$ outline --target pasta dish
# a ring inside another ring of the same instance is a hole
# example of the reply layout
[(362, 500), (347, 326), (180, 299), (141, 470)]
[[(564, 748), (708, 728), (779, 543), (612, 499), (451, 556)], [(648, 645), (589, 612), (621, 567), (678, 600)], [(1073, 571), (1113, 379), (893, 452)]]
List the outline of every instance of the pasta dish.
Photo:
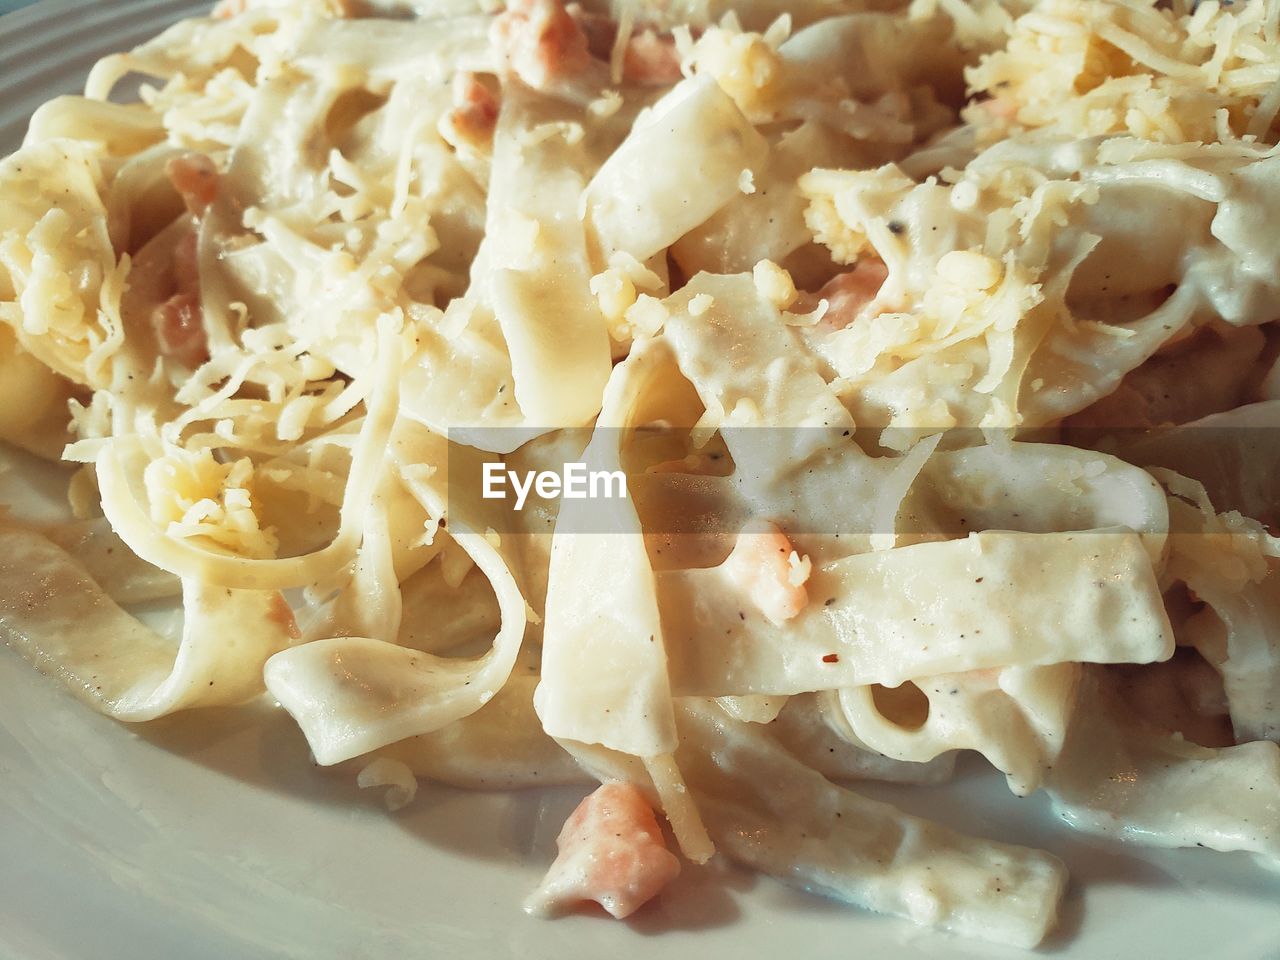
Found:
[[(484, 790), (580, 784), (587, 795), (559, 834), (559, 855), (525, 907), (548, 916), (591, 900), (621, 918), (653, 898), (683, 867), (719, 855), (804, 889), (961, 935), (1034, 948), (1054, 926), (1067, 871), (1051, 853), (960, 833), (859, 794), (859, 781), (941, 784), (963, 751), (982, 756), (1020, 797), (1043, 791), (1070, 827), (1128, 843), (1242, 852), (1273, 868), (1280, 862), (1280, 558), (1271, 431), (1280, 412), (1280, 0), (223, 0), (212, 12), (93, 67), (83, 95), (58, 97), (34, 113), (23, 146), (0, 164), (0, 439), (69, 468), (68, 520), (0, 513), (0, 637), (91, 707), (126, 723), (266, 697), (292, 716), (313, 756), (403, 806), (421, 779)], [(181, 637), (148, 626), (146, 608), (180, 603)]]

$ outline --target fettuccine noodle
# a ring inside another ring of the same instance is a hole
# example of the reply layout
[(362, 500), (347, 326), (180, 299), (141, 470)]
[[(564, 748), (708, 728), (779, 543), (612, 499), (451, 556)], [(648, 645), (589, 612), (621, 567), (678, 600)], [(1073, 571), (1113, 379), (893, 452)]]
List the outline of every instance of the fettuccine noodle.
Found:
[[(94, 708), (129, 723), (268, 695), (295, 719), (315, 757), (408, 804), (420, 777), (481, 790), (602, 781), (563, 828), (558, 858), (528, 907), (548, 913), (591, 899), (619, 917), (639, 908), (682, 868), (720, 854), (810, 890), (956, 933), (1033, 948), (1054, 925), (1067, 871), (1050, 853), (959, 833), (859, 795), (850, 781), (936, 784), (963, 750), (982, 755), (1021, 797), (1043, 789), (1072, 827), (1133, 842), (1244, 852), (1280, 864), (1280, 566), (1273, 464), (1253, 444), (1280, 411), (1280, 155), (1280, 0), (582, 0), (223, 0), (213, 12), (94, 67), (83, 96), (58, 97), (35, 113), (22, 149), (0, 163), (0, 439), (75, 467), (65, 524), (0, 514), (0, 637)], [(492, 497), (481, 483), (576, 465), (606, 483), (604, 495)], [(186, 622), (177, 646), (141, 622), (139, 604), (180, 601)], [(145, 78), (136, 102), (112, 102), (130, 74)]]

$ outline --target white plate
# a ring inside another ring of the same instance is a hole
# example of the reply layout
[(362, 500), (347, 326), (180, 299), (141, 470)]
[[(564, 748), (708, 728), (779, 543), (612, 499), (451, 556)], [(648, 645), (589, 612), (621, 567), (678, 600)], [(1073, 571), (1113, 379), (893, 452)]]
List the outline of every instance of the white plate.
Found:
[[(1022, 957), (1028, 955), (917, 930), (904, 922), (868, 915), (729, 868), (688, 869), (663, 898), (626, 924), (587, 915), (546, 923), (523, 916), (519, 904), (554, 852), (554, 837), (576, 798), (571, 792), (511, 795), (472, 794), (423, 784), (415, 804), (393, 817), (381, 811), (380, 798), (312, 765), (301, 733), (279, 712), (206, 711), (138, 727), (121, 726), (84, 708), (8, 650), (0, 650), (0, 957), (4, 960), (222, 960), (282, 956), (343, 960), (362, 958), (639, 958), (696, 956), (703, 960), (769, 956), (885, 960)], [(1064, 858), (1074, 879), (1046, 953), (1068, 959), (1269, 960), (1280, 958), (1280, 880), (1239, 856), (1123, 849), (1072, 834), (1054, 822), (1042, 797), (1019, 801), (992, 775), (971, 764), (945, 789), (870, 787), (866, 791), (975, 834), (1041, 846)], [(75, 91), (96, 56), (129, 47), (200, 6), (168, 0), (80, 3), (48, 0), (0, 19), (0, 149), (15, 148), (31, 110), (53, 95)], [(19, 457), (16, 470), (0, 471), (0, 500), (16, 496), (30, 509), (55, 503), (48, 472)]]

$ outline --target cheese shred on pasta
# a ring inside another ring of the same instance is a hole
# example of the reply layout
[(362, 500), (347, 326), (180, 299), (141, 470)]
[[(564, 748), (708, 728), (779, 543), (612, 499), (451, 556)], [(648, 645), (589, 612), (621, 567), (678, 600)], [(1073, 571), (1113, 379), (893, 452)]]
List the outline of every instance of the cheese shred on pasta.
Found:
[[(212, 13), (96, 64), (82, 96), (61, 96), (37, 110), (21, 149), (0, 163), (0, 439), (76, 466), (66, 524), (0, 514), (0, 637), (94, 708), (126, 722), (269, 695), (298, 722), (318, 763), (347, 768), (397, 807), (413, 799), (417, 776), (487, 790), (602, 781), (560, 834), (560, 855), (530, 908), (548, 912), (590, 898), (625, 916), (679, 871), (652, 811), (657, 810), (686, 861), (722, 855), (812, 891), (964, 935), (1033, 948), (1054, 925), (1067, 871), (1050, 853), (957, 833), (858, 794), (852, 780), (938, 783), (962, 750), (982, 755), (1021, 797), (1043, 789), (1072, 827), (1139, 843), (1235, 850), (1280, 863), (1280, 582), (1274, 466), (1246, 442), (1229, 455), (1205, 445), (1276, 425), (1280, 342), (1280, 0), (705, 0), (682, 2), (224, 0)], [(625, 499), (493, 502), (474, 479), (496, 465), (516, 476), (575, 461), (628, 481)], [(182, 605), (186, 625), (176, 646), (129, 610), (165, 597)], [(135, 101), (112, 99), (130, 74), (145, 80)]]

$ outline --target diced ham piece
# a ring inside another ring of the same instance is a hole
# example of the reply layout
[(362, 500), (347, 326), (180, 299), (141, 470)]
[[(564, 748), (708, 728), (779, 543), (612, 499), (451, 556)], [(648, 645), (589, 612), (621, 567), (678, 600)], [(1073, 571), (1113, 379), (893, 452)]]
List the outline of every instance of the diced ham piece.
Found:
[(668, 34), (659, 34), (651, 29), (632, 35), (626, 47), (623, 62), (623, 76), (626, 80), (643, 85), (662, 86), (676, 83), (682, 79), (681, 59), (673, 37)]
[(590, 60), (587, 37), (578, 23), (567, 11), (561, 0), (510, 0), (506, 10), (495, 19), (490, 34), (491, 39), (513, 72), (526, 84), (535, 89), (544, 90), (560, 78), (578, 73), (587, 66)]
[(214, 18), (223, 19), (231, 19), (245, 12), (247, 8), (247, 0), (220, 0), (213, 8), (211, 13)]
[(579, 3), (571, 3), (566, 6), (566, 11), (575, 21), (587, 40), (589, 54), (598, 60), (609, 61), (617, 36), (618, 24), (611, 16), (585, 11)]
[(179, 293), (199, 294), (198, 240), (195, 231), (185, 234), (175, 247), (172, 267), (174, 280)]
[(558, 855), (539, 887), (526, 903), (526, 910), (546, 917), (583, 902), (594, 901), (616, 918), (625, 918), (659, 893), (681, 871), (678, 859), (666, 847), (654, 813), (638, 788), (625, 782), (605, 783), (582, 801), (565, 823), (557, 839)]
[[(680, 56), (672, 34), (643, 29), (632, 33), (625, 48), (622, 69), (623, 79), (633, 83), (656, 86), (673, 84), (682, 79)], [(566, 9), (578, 24), (586, 37), (590, 56), (605, 62), (611, 62), (618, 33), (618, 23), (609, 16), (587, 12), (579, 4), (570, 4)]]
[(736, 586), (764, 615), (773, 624), (779, 626), (798, 615), (808, 603), (808, 597), (803, 582), (794, 582), (791, 558), (794, 551), (790, 542), (777, 526), (767, 521), (752, 521), (738, 533), (734, 549), (721, 567)]
[(454, 107), (450, 114), (450, 123), (454, 132), (470, 144), (482, 144), (491, 141), (499, 112), (499, 103), (495, 96), (479, 79), (476, 74), (464, 71), (455, 74), (452, 84), (452, 96)]
[(189, 233), (179, 242), (174, 253), (173, 272), (177, 290), (171, 297), (153, 311), (151, 322), (161, 354), (174, 359), (188, 367), (197, 367), (209, 358), (208, 345), (201, 306), (197, 254), (196, 233)]
[(876, 297), (888, 276), (887, 266), (877, 257), (867, 257), (857, 261), (851, 269), (835, 276), (816, 293), (804, 293), (790, 309), (795, 312), (809, 312), (816, 308), (821, 300), (827, 300), (828, 308), (815, 330), (828, 333), (848, 327)]
[(995, 97), (982, 102), (982, 108), (995, 119), (1012, 122), (1016, 119), (1019, 109), (1018, 103), (1011, 98), (1005, 97)]
[(166, 166), (166, 173), (174, 187), (182, 197), (189, 212), (198, 219), (216, 199), (219, 187), (219, 175), (212, 161), (206, 155), (195, 153), (184, 153), (169, 160)]
[(152, 321), (160, 351), (163, 355), (177, 360), (184, 365), (193, 368), (198, 366), (208, 358), (207, 344), (199, 299), (188, 294), (175, 294), (153, 312)]
[(292, 609), (287, 600), (282, 593), (276, 591), (270, 602), (266, 619), (271, 623), (284, 628), (290, 638), (296, 640), (301, 638), (301, 632)]

